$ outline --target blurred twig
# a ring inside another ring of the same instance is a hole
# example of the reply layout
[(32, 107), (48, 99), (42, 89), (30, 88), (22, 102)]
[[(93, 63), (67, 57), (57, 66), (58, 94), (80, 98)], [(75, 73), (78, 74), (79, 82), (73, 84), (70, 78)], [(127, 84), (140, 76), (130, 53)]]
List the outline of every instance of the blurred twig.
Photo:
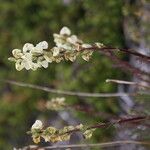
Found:
[[(150, 120), (150, 116), (134, 116), (136, 117), (123, 118), (117, 119), (119, 120), (112, 122), (113, 121), (109, 121), (105, 123), (100, 123), (93, 125), (92, 125), (86, 128), (88, 129), (85, 130), (88, 130), (100, 128), (107, 128), (113, 125), (121, 125), (127, 123), (129, 124), (140, 123), (138, 124), (137, 125), (141, 124), (141, 121), (143, 124), (144, 120)], [(63, 133), (63, 134), (76, 132), (81, 130), (79, 129), (74, 129), (69, 131), (65, 133)]]
[(15, 149), (18, 150), (44, 150), (59, 149), (74, 148), (81, 148), (92, 147), (90, 148), (95, 147), (104, 148), (118, 146), (128, 144), (132, 144), (141, 145), (150, 146), (150, 141), (139, 141), (127, 140), (125, 141), (119, 141), (105, 142), (101, 143), (89, 144), (80, 144), (64, 145), (59, 145), (49, 146), (43, 147), (39, 147), (35, 145), (36, 146), (27, 146), (23, 148), (19, 149)]
[[(106, 97), (104, 98), (113, 97), (128, 96), (130, 95), (131, 96), (136, 96), (138, 94), (143, 94), (141, 93), (143, 92), (137, 93), (90, 93), (82, 92), (78, 92), (59, 90), (52, 88), (41, 86), (27, 83), (14, 81), (12, 80), (0, 80), (0, 81), (14, 85), (20, 86), (22, 87), (26, 87), (34, 89), (42, 90), (48, 92), (56, 94), (60, 94), (70, 96), (88, 97)], [(149, 95), (149, 93), (142, 93), (144, 94)]]
[(150, 89), (150, 86), (144, 85), (141, 83), (133, 82), (121, 80), (113, 79), (107, 79), (106, 82), (111, 82), (119, 84), (125, 84), (130, 85), (137, 86)]
[(115, 55), (115, 51), (116, 52), (120, 51), (125, 53), (129, 55), (132, 55), (136, 57), (143, 62), (145, 62), (145, 63), (150, 65), (150, 56), (147, 56), (132, 50), (116, 48), (108, 47), (104, 46), (104, 47), (91, 46), (93, 47), (87, 48), (82, 48), (79, 50), (83, 51), (85, 50), (98, 51), (100, 52), (110, 59), (115, 63), (117, 64), (117, 68), (118, 66), (122, 71), (126, 72), (128, 71), (132, 74), (136, 76), (142, 80), (147, 82), (150, 83), (150, 80), (146, 80), (141, 76), (144, 75), (145, 75), (149, 77), (150, 76), (150, 72), (145, 72), (147, 71), (142, 70), (142, 68), (137, 68), (133, 66), (128, 62), (120, 59), (119, 57)]

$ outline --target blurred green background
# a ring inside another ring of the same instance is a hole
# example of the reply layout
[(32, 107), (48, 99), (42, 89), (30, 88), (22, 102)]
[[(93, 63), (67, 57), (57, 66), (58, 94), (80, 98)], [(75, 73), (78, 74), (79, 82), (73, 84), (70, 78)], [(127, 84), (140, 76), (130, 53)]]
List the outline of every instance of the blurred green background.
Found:
[[(36, 44), (37, 43), (44, 40), (48, 41), (50, 46), (54, 45), (52, 33), (58, 33), (63, 26), (67, 26), (85, 42), (101, 42), (107, 45), (118, 47), (124, 47), (124, 38), (122, 28), (123, 16), (122, 14), (123, 0), (0, 0), (0, 79), (8, 79), (47, 86), (53, 88), (86, 92), (114, 92), (118, 89), (111, 84), (106, 84), (105, 81), (108, 78), (120, 78), (125, 75), (118, 70), (113, 68), (112, 63), (105, 57), (97, 53), (93, 55), (92, 59), (87, 63), (79, 59), (75, 63), (65, 62), (57, 64), (54, 63), (50, 65), (48, 69), (39, 69), (36, 71), (28, 71), (24, 70), (20, 72), (16, 71), (13, 63), (9, 62), (8, 58), (11, 54), (12, 49), (17, 48), (22, 48), (23, 44), (29, 42)], [(26, 134), (35, 120), (40, 117), (50, 120), (55, 117), (56, 113), (48, 111), (40, 111), (37, 106), (38, 101), (43, 100), (45, 101), (57, 96), (53, 94), (31, 89), (14, 86), (0, 82), (0, 149), (11, 149), (15, 146), (18, 147), (30, 144), (33, 144), (30, 136)], [(67, 101), (70, 103), (80, 103), (83, 105), (92, 105), (95, 109), (100, 111), (114, 114), (119, 112), (119, 107), (117, 103), (117, 99), (113, 98), (108, 99), (102, 98), (88, 98), (66, 97)], [(83, 113), (75, 113), (74, 111), (73, 116), (85, 124), (95, 123), (104, 119), (99, 117), (94, 118)], [(92, 139), (91, 141), (100, 142), (104, 141), (107, 139), (111, 139), (113, 133), (111, 129), (105, 131), (99, 130)]]

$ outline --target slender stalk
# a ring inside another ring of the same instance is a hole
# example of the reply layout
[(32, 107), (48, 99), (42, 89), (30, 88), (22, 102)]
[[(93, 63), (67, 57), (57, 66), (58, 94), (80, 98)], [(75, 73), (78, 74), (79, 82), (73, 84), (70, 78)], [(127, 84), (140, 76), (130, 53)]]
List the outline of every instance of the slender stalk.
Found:
[[(135, 123), (139, 123), (142, 122), (142, 124), (144, 120), (150, 120), (150, 116), (138, 116), (134, 117), (126, 118), (121, 118), (116, 121), (112, 122), (100, 123), (93, 125), (90, 126), (85, 129), (87, 130), (101, 128), (105, 128), (109, 127), (113, 125), (120, 125), (126, 123), (131, 124)], [(65, 134), (70, 134), (74, 132), (80, 131), (80, 129), (75, 129), (68, 131), (64, 133), (62, 133), (62, 135)]]
[(124, 84), (136, 86), (142, 87), (150, 89), (150, 86), (144, 85), (141, 83), (133, 82), (121, 80), (113, 79), (107, 79), (106, 82), (111, 82), (119, 84)]
[[(138, 94), (143, 94), (141, 93), (143, 92), (137, 93), (95, 93), (79, 92), (59, 90), (52, 88), (41, 86), (27, 83), (14, 81), (12, 80), (0, 80), (0, 81), (14, 85), (17, 85), (18, 86), (30, 88), (44, 91), (56, 94), (58, 94), (70, 96), (88, 97), (102, 97), (106, 98), (113, 97), (130, 96), (136, 96)], [(142, 93), (144, 94), (149, 95), (149, 93)]]
[(145, 55), (137, 52), (135, 50), (127, 49), (118, 48), (110, 47), (104, 47), (106, 46), (102, 47), (92, 46), (94, 47), (87, 48), (83, 48), (79, 50), (95, 50), (106, 51), (104, 50), (108, 51), (107, 50), (119, 51), (129, 54), (142, 58), (144, 59), (142, 60), (150, 61), (150, 56)]
[[(144, 79), (139, 75), (145, 75), (150, 76), (150, 73), (143, 70), (139, 68), (137, 68), (133, 66), (129, 63), (125, 61), (122, 60), (116, 56), (114, 52), (118, 51), (125, 52), (125, 53), (133, 55), (137, 57), (144, 62), (150, 64), (150, 56), (147, 56), (137, 52), (125, 49), (116, 48), (108, 47), (102, 47), (92, 46), (94, 47), (86, 48), (80, 48), (79, 51), (90, 50), (95, 51), (99, 51), (103, 54), (109, 58), (118, 65), (118, 66), (121, 70), (125, 72), (128, 71), (135, 75), (139, 78), (142, 78), (142, 80), (146, 80)], [(150, 83), (150, 80), (147, 81)]]
[(40, 150), (47, 150), (60, 149), (75, 148), (85, 148), (87, 147), (92, 148), (94, 147), (105, 148), (119, 146), (127, 144), (132, 144), (141, 145), (150, 146), (150, 141), (139, 141), (128, 140), (124, 141), (117, 141), (105, 142), (101, 143), (87, 144), (80, 144), (64, 145), (59, 145), (49, 146), (43, 147), (39, 147), (35, 145), (36, 146), (28, 146), (25, 147), (21, 150), (32, 150), (32, 147), (34, 148), (33, 149)]

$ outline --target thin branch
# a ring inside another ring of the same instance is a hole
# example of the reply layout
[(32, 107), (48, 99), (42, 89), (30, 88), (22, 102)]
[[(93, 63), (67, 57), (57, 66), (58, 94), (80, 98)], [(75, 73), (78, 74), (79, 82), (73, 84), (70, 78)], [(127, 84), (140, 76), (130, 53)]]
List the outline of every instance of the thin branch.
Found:
[[(139, 123), (142, 122), (142, 124), (144, 120), (150, 120), (150, 116), (135, 116), (137, 117), (125, 118), (121, 118), (116, 121), (112, 122), (111, 121), (104, 123), (99, 123), (95, 125), (92, 125), (88, 127), (87, 128), (86, 130), (94, 129), (101, 128), (105, 128), (109, 127), (113, 125), (120, 125), (126, 123), (131, 124), (135, 123)], [(80, 129), (74, 129), (72, 130), (71, 130), (67, 132), (63, 133), (64, 134), (70, 134), (74, 132), (80, 131)]]
[[(112, 147), (119, 146), (127, 144), (132, 144), (141, 145), (150, 146), (150, 141), (139, 141), (128, 140), (124, 141), (118, 141), (106, 142), (102, 143), (88, 144), (80, 144), (64, 145), (57, 145), (51, 146), (41, 147), (35, 146), (34, 148), (37, 150), (43, 149), (44, 150), (59, 149), (74, 148), (82, 148), (91, 147), (89, 148), (96, 147), (103, 148)], [(27, 146), (22, 149), (23, 150), (32, 150), (32, 148), (30, 148), (34, 146), (32, 146)]]
[(141, 83), (133, 82), (121, 80), (113, 79), (107, 79), (106, 82), (111, 82), (119, 84), (124, 84), (136, 86), (142, 87), (150, 89), (150, 86), (144, 85)]
[[(106, 98), (111, 97), (129, 96), (129, 95), (132, 96), (136, 96), (138, 94), (142, 94), (142, 92), (140, 93), (91, 93), (81, 92), (77, 92), (69, 91), (59, 90), (52, 88), (41, 86), (27, 83), (14, 81), (12, 80), (0, 80), (0, 81), (14, 85), (20, 86), (22, 87), (26, 87), (34, 89), (36, 89), (52, 93), (57, 94), (65, 95), (70, 96), (88, 97), (102, 97)], [(147, 94), (149, 95), (148, 92)], [(146, 94), (145, 92), (144, 94)]]
[(110, 50), (117, 51), (117, 50), (125, 53), (133, 55), (139, 57), (143, 59), (143, 61), (149, 61), (150, 63), (150, 56), (144, 55), (135, 51), (136, 50), (133, 50), (129, 49), (131, 50), (127, 49), (118, 48), (110, 47), (105, 46), (107, 47), (100, 47), (95, 46), (88, 48), (83, 48), (79, 50), (96, 50), (103, 51), (107, 50), (105, 51)]
[(150, 56), (147, 56), (140, 53), (138, 53), (134, 51), (123, 49), (118, 48), (106, 47), (100, 47), (95, 46), (88, 48), (84, 48), (78, 49), (82, 51), (86, 50), (99, 51), (109, 58), (114, 62), (117, 64), (119, 64), (118, 67), (124, 71), (128, 71), (127, 70), (131, 72), (133, 74), (137, 76), (139, 76), (141, 73), (141, 75), (145, 75), (150, 76), (150, 73), (140, 69), (133, 66), (129, 63), (125, 61), (124, 61), (117, 57), (114, 53), (116, 51), (121, 51), (126, 53), (129, 54), (133, 55), (139, 58), (141, 59), (139, 60), (143, 60), (142, 61), (147, 63), (150, 64)]

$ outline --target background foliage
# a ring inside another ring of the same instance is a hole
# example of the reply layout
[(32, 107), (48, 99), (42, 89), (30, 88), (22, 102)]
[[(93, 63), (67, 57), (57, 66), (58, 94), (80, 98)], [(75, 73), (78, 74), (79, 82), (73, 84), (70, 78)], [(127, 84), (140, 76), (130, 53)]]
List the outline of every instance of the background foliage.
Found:
[[(52, 34), (58, 32), (62, 26), (67, 26), (82, 39), (88, 42), (94, 42), (98, 41), (108, 45), (122, 47), (124, 46), (122, 27), (122, 23), (123, 19), (122, 12), (123, 1), (121, 0), (77, 0), (33, 0), (0, 0), (0, 51), (0, 79), (11, 79), (36, 84), (43, 85), (54, 88), (79, 91), (92, 92), (112, 92), (116, 90), (112, 85), (104, 83), (106, 78), (118, 78), (122, 75), (116, 68), (112, 68), (111, 62), (106, 58), (97, 53), (93, 57), (90, 62), (86, 63), (79, 59), (79, 60), (73, 63), (51, 64), (48, 69), (40, 69), (37, 71), (26, 71), (26, 70), (19, 72), (14, 69), (14, 64), (11, 64), (7, 59), (11, 54), (11, 50), (15, 48), (22, 48), (23, 43), (30, 42), (35, 44), (43, 40), (48, 41), (53, 46), (54, 44)], [(0, 90), (0, 149), (10, 149), (14, 146), (20, 146), (32, 143), (30, 137), (25, 133), (39, 116), (49, 120), (55, 117), (56, 113), (52, 112), (41, 112), (37, 107), (37, 103), (40, 99), (45, 101), (56, 95), (49, 94), (41, 91), (22, 88), (1, 83)], [(67, 97), (68, 103), (80, 103), (83, 105), (92, 105), (98, 110), (106, 112), (117, 113), (119, 112), (119, 108), (116, 102), (116, 99), (111, 99), (106, 101), (102, 98), (86, 99)], [(77, 113), (72, 115), (84, 123), (93, 123), (101, 120), (101, 118), (92, 119), (83, 113)], [(107, 135), (113, 134), (108, 129), (107, 132), (98, 132), (93, 140), (101, 141), (111, 137)]]

